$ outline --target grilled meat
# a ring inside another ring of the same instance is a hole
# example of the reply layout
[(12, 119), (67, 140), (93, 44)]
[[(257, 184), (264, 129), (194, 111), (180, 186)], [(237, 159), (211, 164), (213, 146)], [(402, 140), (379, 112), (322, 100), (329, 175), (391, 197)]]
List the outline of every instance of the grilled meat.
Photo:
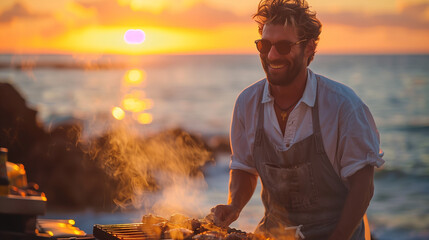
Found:
[(230, 228), (227, 229), (216, 226), (213, 222), (206, 219), (192, 219), (180, 214), (173, 214), (167, 221), (167, 219), (149, 214), (142, 217), (142, 225), (141, 230), (147, 235), (149, 239), (164, 239), (187, 240), (262, 240), (253, 234), (249, 234), (242, 231)]
[(163, 233), (163, 238), (165, 239), (184, 240), (188, 240), (192, 239), (193, 235), (194, 235), (194, 231), (184, 228), (177, 228), (173, 229), (167, 230)]
[(195, 240), (223, 240), (225, 238), (225, 234), (219, 232), (213, 231), (207, 231), (202, 233), (201, 233), (194, 236), (193, 237), (192, 239)]

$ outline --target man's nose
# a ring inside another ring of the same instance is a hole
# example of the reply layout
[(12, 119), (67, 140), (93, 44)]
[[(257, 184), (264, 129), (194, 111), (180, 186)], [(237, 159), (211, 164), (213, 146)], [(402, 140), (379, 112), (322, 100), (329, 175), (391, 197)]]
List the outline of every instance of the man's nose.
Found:
[(272, 45), (269, 52), (268, 53), (267, 57), (269, 61), (271, 61), (281, 58), (281, 54), (279, 53), (278, 52), (275, 46), (273, 45)]

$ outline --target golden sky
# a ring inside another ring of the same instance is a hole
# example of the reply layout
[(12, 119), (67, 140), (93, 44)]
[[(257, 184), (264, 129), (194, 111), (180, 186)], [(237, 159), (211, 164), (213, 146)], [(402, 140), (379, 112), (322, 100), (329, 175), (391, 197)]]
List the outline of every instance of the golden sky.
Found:
[[(255, 54), (254, 40), (258, 38), (257, 27), (251, 17), (257, 7), (259, 0), (46, 0), (0, 0), (0, 53), (37, 53), (57, 53), (128, 54)], [(341, 53), (362, 54), (372, 53), (381, 54), (429, 53), (429, 0), (308, 0), (309, 4), (316, 12), (323, 25), (321, 37), (318, 48), (318, 53), (333, 54)], [(124, 41), (124, 33), (130, 29), (141, 29), (146, 36), (142, 44), (129, 44)]]

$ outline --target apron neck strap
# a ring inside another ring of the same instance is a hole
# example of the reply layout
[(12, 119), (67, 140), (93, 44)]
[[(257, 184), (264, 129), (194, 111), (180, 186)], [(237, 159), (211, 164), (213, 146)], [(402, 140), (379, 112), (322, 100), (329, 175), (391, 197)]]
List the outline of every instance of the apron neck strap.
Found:
[(316, 75), (316, 95), (314, 107), (312, 109), (312, 114), (313, 132), (314, 136), (315, 134), (316, 139), (316, 143), (317, 153), (325, 153), (321, 131), (319, 117), (319, 106), (318, 102), (319, 94), (319, 85), (320, 77)]

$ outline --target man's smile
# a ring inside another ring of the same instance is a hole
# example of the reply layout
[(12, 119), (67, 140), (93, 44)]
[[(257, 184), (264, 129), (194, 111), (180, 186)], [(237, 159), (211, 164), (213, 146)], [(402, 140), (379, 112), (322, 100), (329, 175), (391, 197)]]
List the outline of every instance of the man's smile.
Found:
[(270, 62), (269, 67), (273, 69), (279, 69), (284, 68), (288, 65), (286, 64), (275, 64), (271, 63)]
[(284, 68), (288, 66), (286, 63), (268, 63), (268, 67), (270, 67), (272, 69), (279, 69)]

